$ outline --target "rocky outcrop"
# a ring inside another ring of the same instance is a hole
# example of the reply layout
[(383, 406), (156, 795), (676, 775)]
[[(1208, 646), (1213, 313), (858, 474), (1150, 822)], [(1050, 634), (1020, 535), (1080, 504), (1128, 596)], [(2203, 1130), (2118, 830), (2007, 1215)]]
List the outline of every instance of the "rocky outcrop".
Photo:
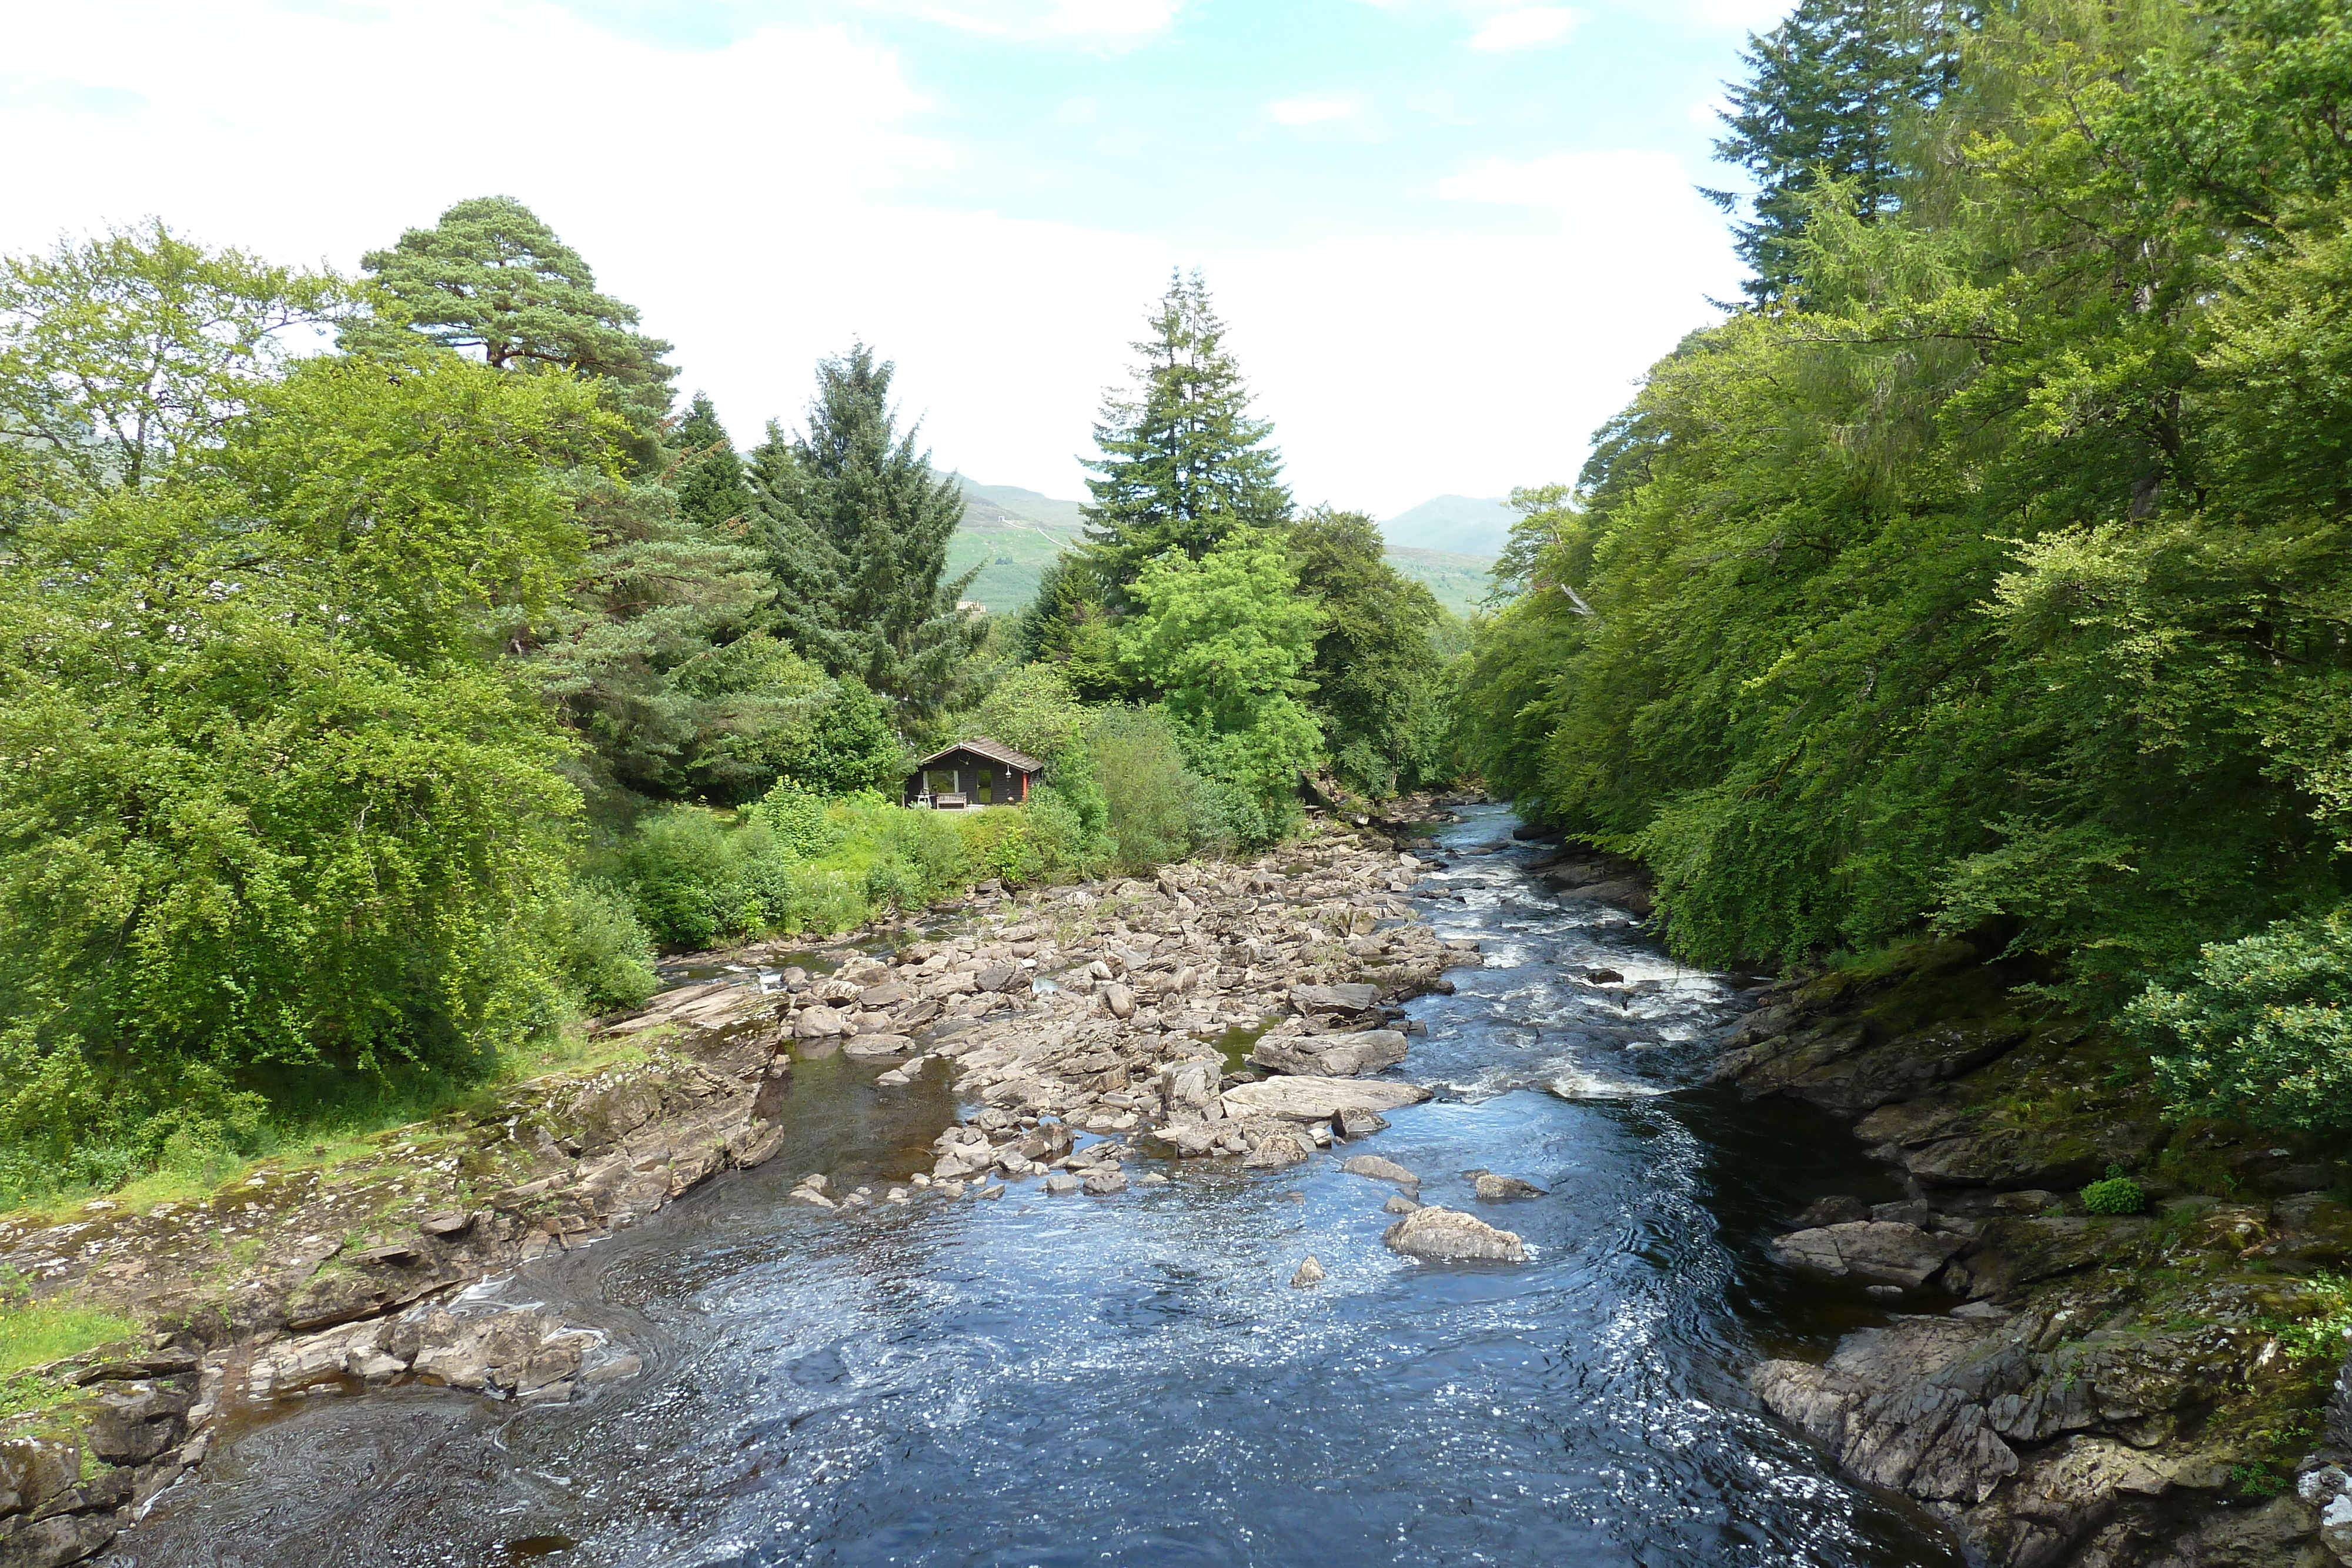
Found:
[[(1823, 1363), (1770, 1361), (1751, 1376), (1760, 1399), (1867, 1483), (1902, 1492), (1949, 1521), (1972, 1562), (2009, 1568), (2136, 1568), (2352, 1563), (2352, 1482), (2329, 1461), (2352, 1463), (2352, 1418), (2323, 1429), (2322, 1396), (2342, 1347), (2308, 1329), (2352, 1308), (2326, 1270), (2352, 1258), (2352, 1209), (2318, 1191), (2317, 1169), (2227, 1127), (2168, 1131), (2128, 1051), (2078, 1023), (2020, 1009), (2012, 974), (1960, 943), (1922, 945), (1878, 968), (1773, 988), (1728, 1038), (1714, 1074), (1750, 1095), (1783, 1095), (1853, 1120), (1854, 1133), (1909, 1186), (1910, 1199), (1869, 1207), (1850, 1197), (1824, 1197), (1769, 1251), (1786, 1267), (1867, 1284), (1874, 1297), (1958, 1306), (1849, 1333)], [(2155, 1217), (2087, 1215), (2074, 1194), (2114, 1164), (2129, 1167), (2161, 1207)], [(2192, 1170), (2236, 1196), (2197, 1194), (2167, 1170)], [(2344, 1516), (2341, 1548), (2321, 1530), (2329, 1508)]]

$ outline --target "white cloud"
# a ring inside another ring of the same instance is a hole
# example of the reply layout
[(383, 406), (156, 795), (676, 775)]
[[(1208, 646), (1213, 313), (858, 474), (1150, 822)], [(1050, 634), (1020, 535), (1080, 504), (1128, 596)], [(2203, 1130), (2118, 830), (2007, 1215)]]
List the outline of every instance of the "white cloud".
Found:
[(1107, 49), (1130, 48), (1160, 35), (1172, 26), (1182, 0), (858, 0), (861, 5), (915, 16), (964, 31), (996, 37), (1054, 42), (1074, 42)]
[(1270, 104), (1266, 111), (1268, 118), (1280, 124), (1302, 126), (1359, 120), (1364, 116), (1365, 109), (1360, 99), (1348, 96), (1309, 96), (1287, 98)]
[(1521, 161), (1496, 157), (1476, 160), (1434, 186), (1434, 194), (1455, 201), (1550, 210), (1576, 217), (1605, 216), (1650, 222), (1711, 211), (1694, 191), (1694, 183), (1675, 156), (1661, 150), (1564, 150)]
[(1530, 6), (1507, 11), (1487, 19), (1469, 39), (1469, 48), (1491, 51), (1510, 50), (1557, 42), (1566, 37), (1584, 18), (1580, 12), (1561, 6)]
[[(47, 246), (57, 235), (158, 214), (203, 240), (343, 267), (463, 196), (504, 192), (528, 202), (595, 265), (604, 286), (644, 309), (646, 329), (677, 342), (682, 390), (708, 389), (739, 438), (755, 439), (766, 417), (800, 418), (816, 360), (862, 336), (899, 364), (898, 395), (943, 466), (1075, 497), (1101, 389), (1124, 378), (1129, 348), (1174, 264), (1203, 266), (1300, 494), (1389, 514), (1438, 493), (1489, 494), (1574, 473), (1591, 430), (1624, 401), (1628, 382), (1738, 286), (1721, 226), (1670, 157), (1579, 152), (1468, 165), (1441, 188), (1446, 197), (1517, 209), (1517, 238), (1401, 234), (1406, 214), (1369, 212), (1365, 229), (1301, 247), (1201, 247), (1194, 214), (1172, 213), (1160, 231), (1124, 232), (904, 202), (889, 193), (902, 171), (954, 171), (974, 153), (930, 134), (930, 109), (889, 51), (847, 29), (773, 27), (708, 50), (668, 49), (602, 29), (548, 0), (401, 0), (391, 5), (321, 7), (304, 0), (110, 0), (17, 10), (0, 104), (0, 143), (42, 152), (16, 162), (0, 214), (0, 252)], [(561, 84), (560, 96), (516, 89), (518, 81)]]

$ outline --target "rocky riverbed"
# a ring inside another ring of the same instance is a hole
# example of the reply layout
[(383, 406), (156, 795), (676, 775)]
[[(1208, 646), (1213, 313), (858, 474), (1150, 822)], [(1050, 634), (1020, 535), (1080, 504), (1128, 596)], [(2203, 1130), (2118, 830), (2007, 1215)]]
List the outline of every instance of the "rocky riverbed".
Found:
[[(598, 1037), (602, 1065), (524, 1083), (492, 1105), (383, 1135), (355, 1157), (275, 1161), (202, 1201), (82, 1210), (0, 1229), (0, 1259), (56, 1294), (132, 1311), (154, 1332), (53, 1370), (82, 1391), (0, 1438), (0, 1563), (189, 1563), (703, 1560), (728, 1540), (767, 1543), (727, 1562), (1087, 1561), (1270, 1563), (1335, 1547), (1361, 1561), (1644, 1559), (1903, 1566), (1944, 1562), (1943, 1531), (1974, 1561), (2014, 1564), (2328, 1563), (2352, 1502), (2332, 1397), (2352, 1224), (2306, 1162), (2226, 1128), (2168, 1129), (2107, 1041), (2018, 1007), (2011, 975), (1966, 947), (1917, 948), (1874, 969), (1752, 991), (1665, 963), (1636, 926), (1647, 894), (1624, 862), (1510, 841), (1508, 820), (1477, 810), (1442, 840), (1325, 827), (1260, 862), (1171, 867), (1157, 879), (1003, 895), (818, 953), (731, 953)], [(2087, 1216), (2075, 1194), (2115, 1163), (2134, 1169), (2157, 1207), (2144, 1216)], [(916, 1439), (891, 1438), (896, 1405), (922, 1410)], [(399, 1475), (342, 1498), (329, 1477), (388, 1474)]]
[[(375, 1139), (375, 1151), (330, 1166), (274, 1161), (210, 1198), (136, 1208), (97, 1199), (63, 1220), (0, 1223), (0, 1264), (34, 1281), (44, 1298), (104, 1305), (152, 1324), (152, 1333), (46, 1370), (89, 1393), (0, 1427), (0, 1565), (52, 1568), (96, 1554), (206, 1453), (223, 1419), (316, 1396), (422, 1383), (527, 1404), (557, 1403), (638, 1369), (635, 1357), (598, 1333), (537, 1311), (469, 1301), (468, 1288), (502, 1270), (597, 1241), (651, 1215), (719, 1170), (761, 1166), (779, 1146), (774, 1117), (797, 1062), (834, 1054), (888, 1060), (885, 1088), (944, 1072), (977, 1109), (937, 1137), (935, 1162), (886, 1188), (832, 1189), (819, 1172), (792, 1189), (792, 1200), (844, 1215), (881, 1206), (1001, 1197), (1007, 1179), (1103, 1197), (1124, 1189), (1137, 1144), (1271, 1170), (1385, 1124), (1378, 1113), (1428, 1097), (1411, 1084), (1360, 1079), (1402, 1059), (1395, 1001), (1444, 987), (1447, 966), (1478, 961), (1475, 944), (1442, 942), (1401, 897), (1423, 868), (1415, 855), (1339, 827), (1254, 864), (1171, 865), (1155, 878), (977, 897), (956, 931), (917, 942), (851, 944), (781, 973), (779, 992), (733, 977), (679, 988), (599, 1033), (644, 1045), (604, 1071), (526, 1082), (488, 1114), (454, 1114)], [(729, 955), (747, 977), (771, 954)]]

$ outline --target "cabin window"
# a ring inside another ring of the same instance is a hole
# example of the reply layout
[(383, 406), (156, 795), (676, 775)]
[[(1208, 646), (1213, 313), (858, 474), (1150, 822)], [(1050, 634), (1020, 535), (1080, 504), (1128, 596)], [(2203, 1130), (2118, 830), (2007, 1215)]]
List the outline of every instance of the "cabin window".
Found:
[(927, 792), (936, 796), (955, 793), (956, 777), (953, 768), (932, 768), (925, 772), (925, 788)]
[(994, 776), (992, 770), (984, 768), (978, 771), (976, 799), (981, 805), (992, 804), (992, 790)]

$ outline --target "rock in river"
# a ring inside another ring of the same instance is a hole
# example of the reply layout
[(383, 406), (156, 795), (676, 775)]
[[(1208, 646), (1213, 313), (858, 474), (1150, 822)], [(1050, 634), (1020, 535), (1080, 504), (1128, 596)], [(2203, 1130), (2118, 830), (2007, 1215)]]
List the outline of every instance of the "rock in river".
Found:
[(842, 1013), (831, 1007), (820, 1004), (802, 1009), (793, 1018), (793, 1033), (800, 1039), (816, 1039), (844, 1034), (845, 1021)]
[(1352, 1077), (1376, 1072), (1403, 1061), (1407, 1051), (1406, 1037), (1398, 1030), (1380, 1030), (1337, 1035), (1270, 1038), (1259, 1040), (1252, 1053), (1252, 1063), (1279, 1073), (1334, 1077)]
[(1869, 1220), (1841, 1223), (1776, 1237), (1769, 1245), (1773, 1256), (1785, 1264), (1842, 1278), (1850, 1275), (1874, 1281), (1918, 1287), (1937, 1271), (1967, 1241), (1958, 1235), (1927, 1232), (1911, 1224)]
[(1318, 1260), (1310, 1254), (1295, 1272), (1290, 1281), (1294, 1288), (1307, 1288), (1321, 1283), (1327, 1276)]
[(1545, 1196), (1545, 1190), (1519, 1178), (1490, 1173), (1479, 1173), (1475, 1181), (1475, 1197), (1483, 1200), (1502, 1201)]
[(1391, 1249), (1418, 1258), (1433, 1260), (1476, 1260), (1525, 1261), (1526, 1254), (1521, 1238), (1515, 1233), (1500, 1230), (1467, 1214), (1434, 1206), (1417, 1209), (1388, 1228), (1382, 1239)]
[(1345, 1172), (1371, 1179), (1393, 1182), (1418, 1189), (1422, 1179), (1414, 1173), (1396, 1163), (1379, 1155), (1364, 1155), (1353, 1156), (1344, 1162), (1342, 1168)]
[(1379, 1004), (1380, 988), (1366, 983), (1348, 983), (1329, 986), (1305, 985), (1293, 988), (1289, 994), (1290, 1004), (1300, 1013), (1306, 1015), (1352, 1015), (1370, 1011)]
[(851, 1056), (875, 1056), (897, 1054), (913, 1049), (913, 1041), (905, 1035), (893, 1033), (862, 1034), (850, 1038), (845, 1046), (845, 1053)]
[(1307, 1076), (1282, 1076), (1226, 1090), (1222, 1098), (1227, 1118), (1237, 1121), (1253, 1116), (1274, 1116), (1306, 1122), (1327, 1120), (1347, 1109), (1386, 1111), (1428, 1100), (1431, 1092), (1416, 1085), (1390, 1082)]

